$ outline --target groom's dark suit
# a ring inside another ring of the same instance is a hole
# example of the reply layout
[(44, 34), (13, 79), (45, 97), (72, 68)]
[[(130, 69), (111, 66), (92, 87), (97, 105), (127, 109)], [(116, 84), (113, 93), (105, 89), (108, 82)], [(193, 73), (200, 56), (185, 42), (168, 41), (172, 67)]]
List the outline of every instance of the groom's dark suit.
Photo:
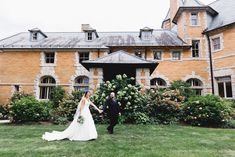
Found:
[(115, 99), (114, 98), (110, 98), (110, 96), (106, 101), (106, 102), (103, 109), (105, 113), (106, 112), (107, 113), (109, 120), (110, 118), (110, 123), (107, 129), (110, 132), (108, 133), (113, 133), (113, 129), (114, 127), (118, 122), (118, 118), (120, 111), (119, 105)]

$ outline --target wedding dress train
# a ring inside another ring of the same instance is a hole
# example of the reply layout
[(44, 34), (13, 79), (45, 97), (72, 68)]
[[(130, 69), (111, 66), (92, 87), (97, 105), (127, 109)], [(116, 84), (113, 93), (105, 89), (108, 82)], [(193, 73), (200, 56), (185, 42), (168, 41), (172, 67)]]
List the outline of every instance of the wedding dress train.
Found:
[(42, 139), (49, 141), (59, 140), (68, 139), (72, 141), (74, 140), (81, 141), (86, 141), (94, 139), (97, 139), (97, 133), (95, 125), (91, 114), (89, 108), (91, 102), (87, 100), (85, 100), (85, 105), (82, 111), (82, 112), (81, 116), (84, 118), (84, 122), (81, 124), (77, 121), (79, 116), (80, 116), (79, 108), (80, 106), (80, 102), (77, 108), (76, 115), (75, 113), (74, 119), (71, 123), (68, 128), (61, 132), (57, 131), (54, 131), (50, 133), (49, 132), (45, 132), (45, 134), (43, 134)]

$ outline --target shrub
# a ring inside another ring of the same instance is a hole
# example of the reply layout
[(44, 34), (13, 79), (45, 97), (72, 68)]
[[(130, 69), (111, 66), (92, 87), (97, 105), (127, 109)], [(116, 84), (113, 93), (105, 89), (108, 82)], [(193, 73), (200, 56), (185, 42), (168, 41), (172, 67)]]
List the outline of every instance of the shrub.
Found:
[(10, 119), (14, 122), (35, 122), (41, 120), (49, 120), (50, 118), (50, 113), (52, 106), (52, 104), (48, 101), (43, 101), (41, 102), (37, 100), (36, 99), (35, 97), (29, 94), (21, 93), (16, 93), (12, 96), (11, 101), (9, 107), (9, 113)]
[(78, 104), (78, 102), (68, 99), (65, 99), (61, 102), (60, 102), (59, 106), (52, 111), (52, 119), (55, 124), (63, 124), (68, 122), (69, 121), (73, 120), (74, 115)]
[(53, 111), (51, 113), (52, 118), (53, 122), (53, 123), (58, 124), (64, 124), (70, 121), (72, 121), (77, 108), (77, 106), (81, 99), (84, 93), (83, 91), (73, 91), (72, 94), (60, 101), (58, 107), (53, 109)]
[(188, 83), (184, 81), (178, 80), (179, 81), (174, 81), (172, 82), (170, 87), (168, 87), (172, 90), (179, 90), (180, 94), (180, 95), (184, 96), (186, 100), (190, 97), (192, 96), (196, 96), (196, 94), (194, 90), (190, 88), (190, 84), (188, 84)]
[(49, 99), (51, 99), (49, 100), (53, 103), (53, 107), (55, 108), (58, 107), (60, 102), (62, 101), (66, 94), (64, 89), (60, 86), (55, 86), (57, 87), (52, 88), (51, 94)]
[(148, 102), (147, 106), (148, 106), (149, 115), (152, 119), (153, 122), (161, 124), (171, 124), (175, 123), (179, 120), (181, 108), (180, 108), (182, 103), (184, 102), (184, 97), (181, 95), (180, 94), (179, 90), (168, 90), (170, 89), (159, 91), (161, 90), (156, 89), (152, 89), (148, 91), (147, 92), (147, 96)]
[(212, 95), (209, 95), (205, 96), (199, 96), (191, 97), (183, 106), (182, 112), (183, 116), (183, 119), (186, 123), (197, 126), (210, 126), (217, 127), (221, 126), (225, 124), (230, 120), (231, 120), (233, 115), (234, 115), (234, 112), (231, 106), (231, 102), (228, 101), (221, 98), (217, 96)]
[[(120, 107), (122, 114), (120, 121), (122, 123), (146, 123), (146, 119), (149, 119), (147, 118), (142, 118), (148, 116), (146, 113), (146, 105), (144, 97), (140, 90), (140, 86), (136, 86), (131, 84), (133, 80), (133, 78), (128, 78), (125, 74), (123, 75), (118, 75), (117, 74), (116, 79), (102, 83), (95, 93), (92, 98), (93, 101), (98, 107), (103, 108), (103, 104), (104, 105), (107, 98), (111, 92), (115, 92), (116, 94), (116, 98), (120, 106)], [(94, 118), (96, 122), (100, 122), (103, 123), (105, 118), (104, 119), (99, 115), (96, 113), (94, 113)]]
[(8, 105), (0, 105), (0, 120), (3, 120), (8, 119), (9, 113), (9, 109)]
[(15, 92), (11, 98), (10, 97), (10, 102), (15, 102), (13, 101), (20, 100), (22, 98), (29, 97), (33, 97), (33, 95), (32, 94), (28, 94), (23, 92)]

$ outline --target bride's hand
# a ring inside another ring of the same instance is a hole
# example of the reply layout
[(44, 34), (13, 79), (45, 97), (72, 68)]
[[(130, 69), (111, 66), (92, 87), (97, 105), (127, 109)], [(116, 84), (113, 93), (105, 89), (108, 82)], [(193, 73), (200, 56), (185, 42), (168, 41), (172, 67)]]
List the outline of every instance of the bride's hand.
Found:
[(99, 110), (100, 115), (103, 111), (104, 110)]

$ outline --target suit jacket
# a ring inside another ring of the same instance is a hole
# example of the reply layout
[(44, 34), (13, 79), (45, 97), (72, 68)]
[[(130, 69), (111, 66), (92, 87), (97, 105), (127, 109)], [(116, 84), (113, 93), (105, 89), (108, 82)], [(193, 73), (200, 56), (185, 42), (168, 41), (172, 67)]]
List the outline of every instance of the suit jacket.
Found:
[(118, 103), (115, 99), (109, 98), (106, 100), (106, 102), (103, 109), (105, 113), (106, 112), (107, 113), (109, 117), (115, 116), (119, 116), (118, 115), (120, 111), (120, 108)]

